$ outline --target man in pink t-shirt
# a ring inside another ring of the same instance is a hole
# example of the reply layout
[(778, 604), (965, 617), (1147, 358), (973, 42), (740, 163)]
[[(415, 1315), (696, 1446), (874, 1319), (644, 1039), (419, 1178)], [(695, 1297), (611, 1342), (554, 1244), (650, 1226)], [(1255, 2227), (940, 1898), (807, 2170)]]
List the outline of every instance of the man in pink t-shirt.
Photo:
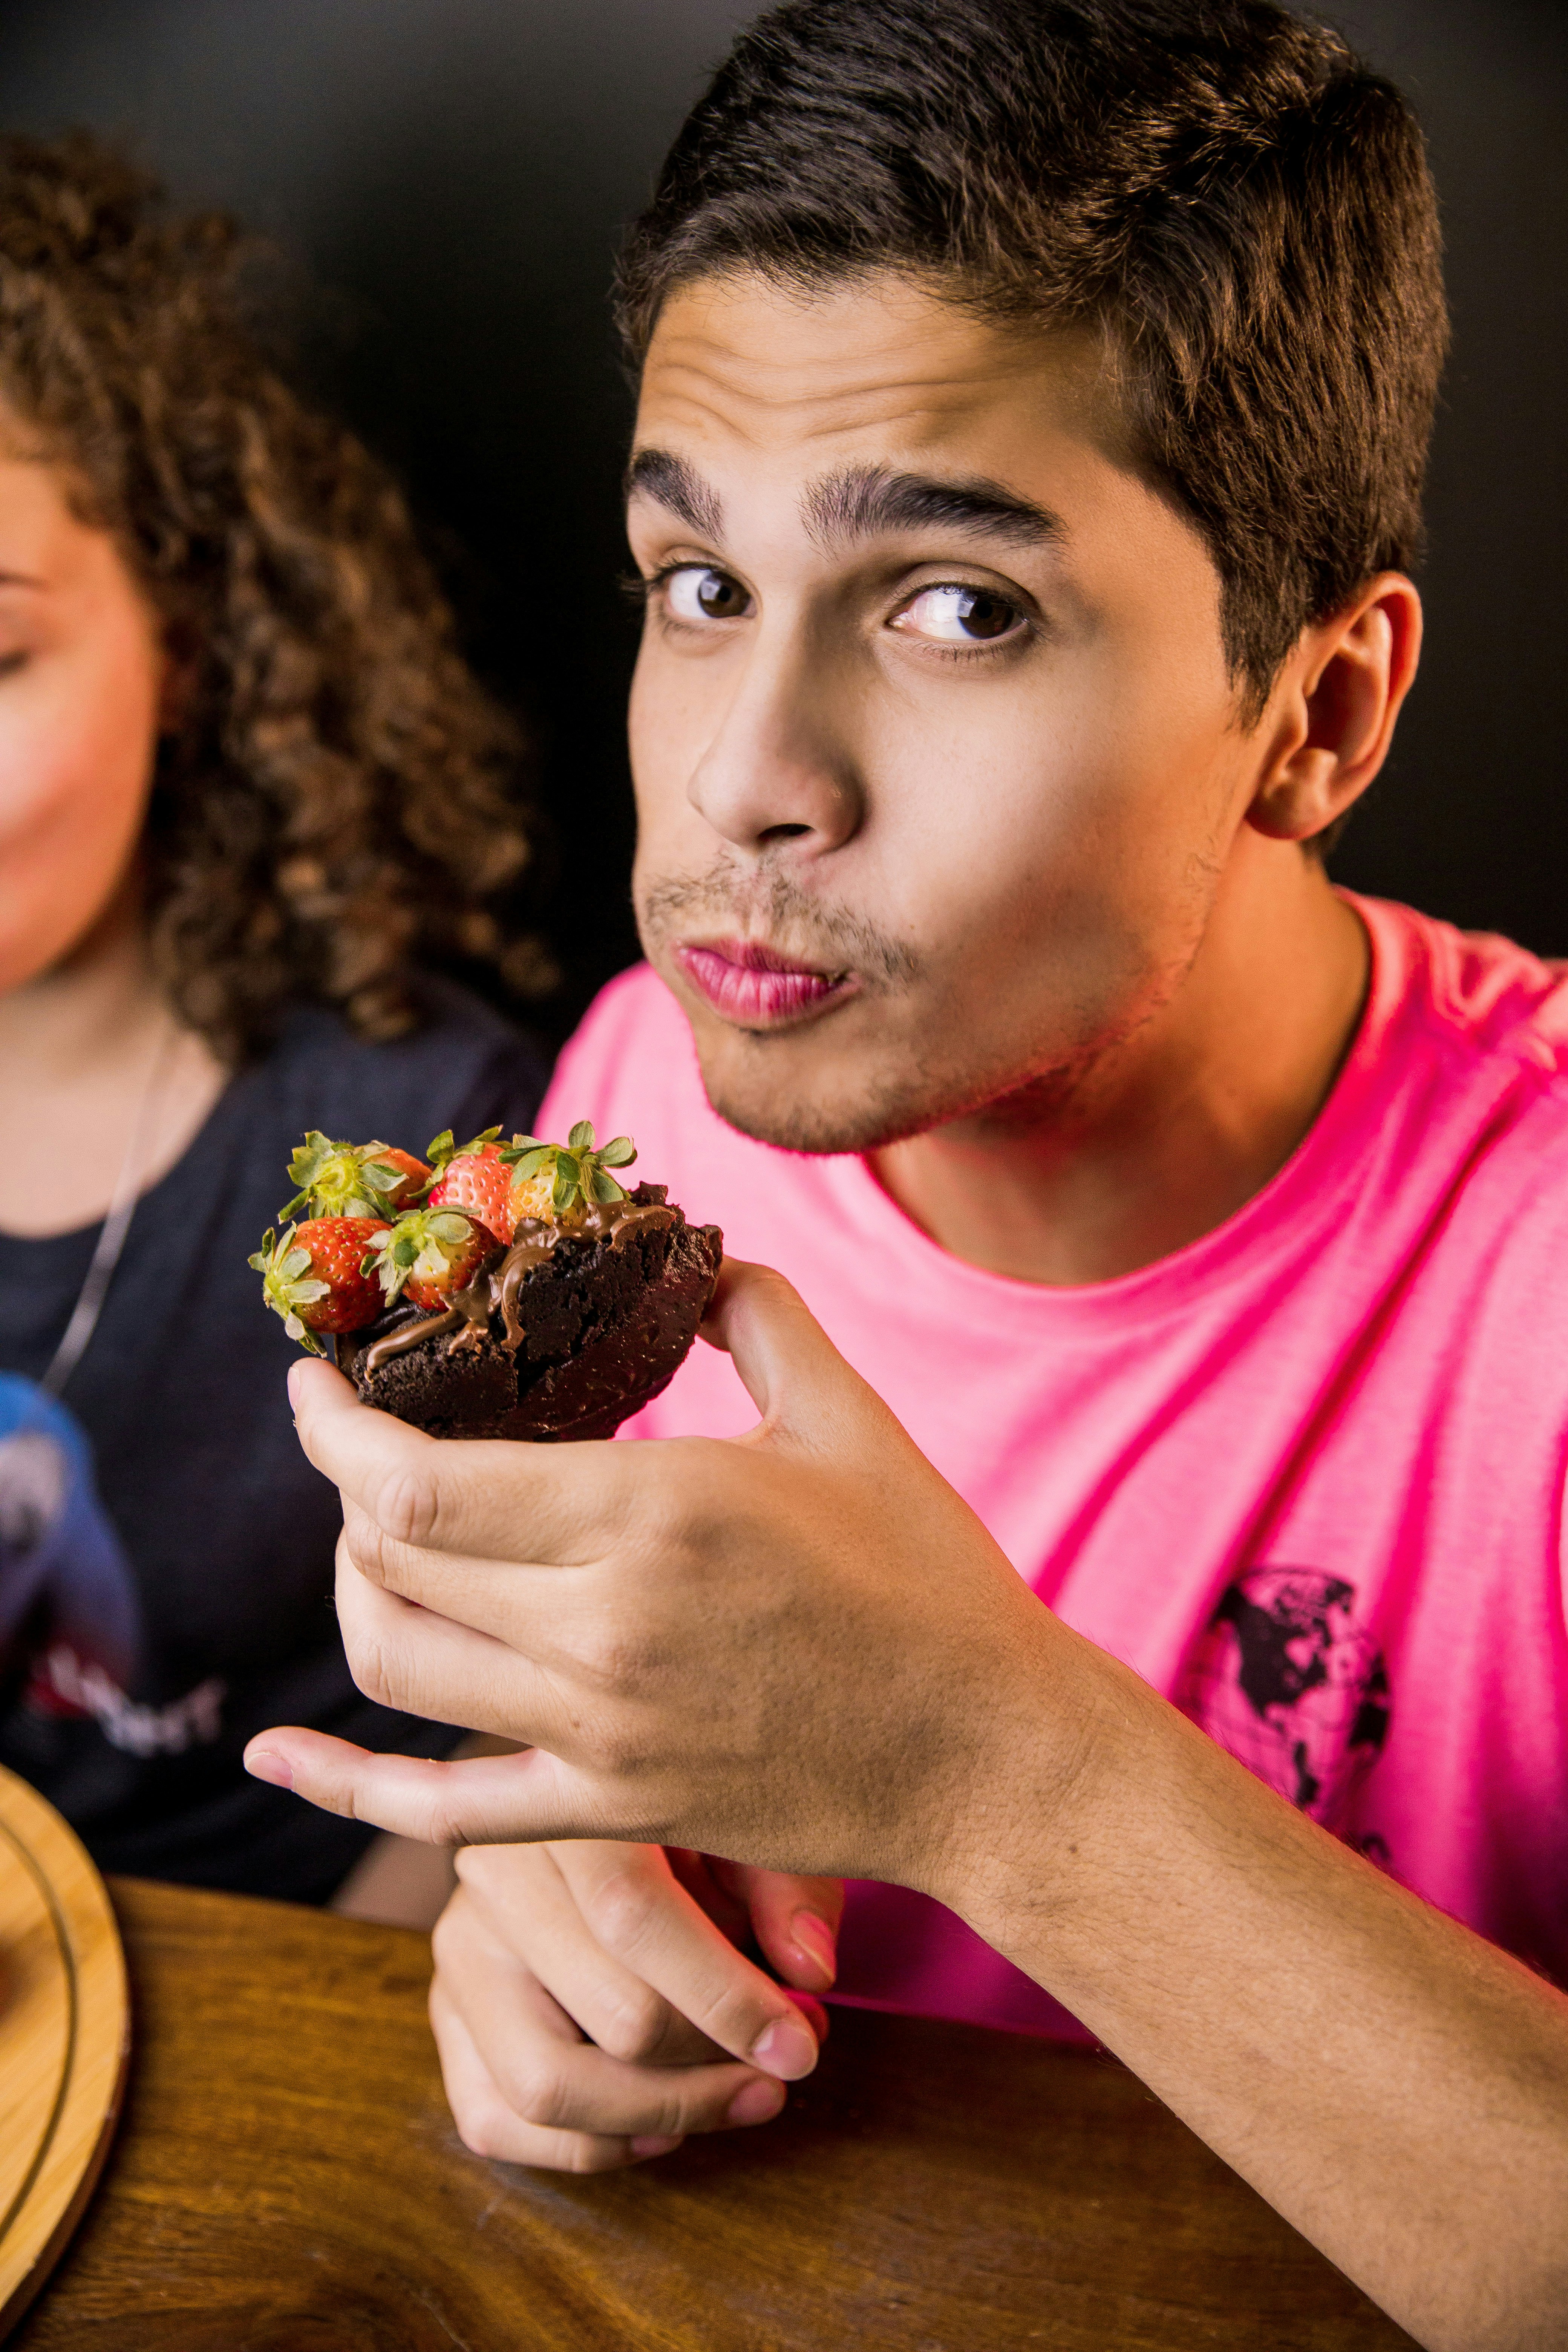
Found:
[(1418, 485), (1444, 343), (1435, 205), (1416, 130), (1394, 92), (1270, 1), (792, 0), (743, 38), (687, 126), (625, 261), (622, 312), (642, 373), (627, 521), (648, 610), (631, 709), (638, 919), (649, 961), (606, 990), (563, 1057), (542, 1124), (634, 1133), (642, 1170), (728, 1242), (706, 1346), (615, 1444), (453, 1446), (366, 1411), (324, 1366), (295, 1374), (301, 1439), (346, 1501), (339, 1608), (351, 1661), (373, 1696), (530, 1743), (524, 1754), (442, 1766), (370, 1757), (298, 1729), (266, 1734), (250, 1764), (321, 1803), (468, 1850), (437, 1937), (433, 2015), (454, 2110), (471, 2147), (529, 2163), (598, 2168), (772, 2115), (816, 2057), (818, 1994), (1100, 2039), (1426, 2344), (1455, 2347), (1568, 2343), (1568, 1660), (1561, 1521), (1568, 1440), (1568, 992), (1531, 956), (1331, 888), (1320, 848), (1381, 766), (1418, 656)]
[[(721, 1222), (731, 1255), (776, 1267), (1055, 1613), (1163, 1692), (1272, 1788), (1444, 1909), (1568, 1983), (1568, 1670), (1562, 1531), (1568, 1381), (1568, 982), (1503, 941), (1469, 940), (1400, 908), (1356, 900), (1372, 952), (1367, 1007), (1326, 1106), (1285, 1166), (1236, 1214), (1176, 1252), (1111, 1280), (1064, 1287), (1015, 1279), (942, 1251), (902, 1212), (862, 1157), (798, 1157), (740, 1134), (710, 1108), (684, 1012), (647, 966), (611, 984), (563, 1055), (541, 1118), (545, 1134), (588, 1116), (604, 1136), (626, 1131), (693, 1220)], [(905, 1889), (854, 1887), (840, 1933), (837, 1995), (1030, 2030), (1060, 2030), (1060, 2010), (953, 1916)], [(758, 1413), (728, 1354), (700, 1347), (623, 1436), (741, 1435)]]

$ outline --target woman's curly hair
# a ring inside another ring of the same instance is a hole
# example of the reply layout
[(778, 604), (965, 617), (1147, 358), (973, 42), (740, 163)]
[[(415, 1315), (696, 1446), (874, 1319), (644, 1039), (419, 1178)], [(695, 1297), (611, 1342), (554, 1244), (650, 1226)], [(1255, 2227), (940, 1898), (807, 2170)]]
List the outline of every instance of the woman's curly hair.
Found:
[(158, 966), (177, 1012), (230, 1061), (264, 1046), (286, 1002), (304, 996), (338, 1005), (362, 1034), (390, 1036), (412, 1021), (411, 967), (418, 957), (489, 961), (520, 993), (549, 986), (549, 960), (533, 939), (505, 939), (499, 920), (531, 856), (529, 814), (516, 782), (521, 748), (515, 726), (481, 688), (457, 651), (453, 620), (394, 481), (350, 433), (300, 401), (247, 326), (239, 282), (251, 247), (225, 215), (172, 216), (156, 182), (97, 139), (80, 131), (56, 142), (0, 139), (0, 400), (25, 434), (26, 451), (61, 467), (83, 519), (111, 532), (162, 625), (174, 682), (158, 753), (144, 847), (148, 914)]

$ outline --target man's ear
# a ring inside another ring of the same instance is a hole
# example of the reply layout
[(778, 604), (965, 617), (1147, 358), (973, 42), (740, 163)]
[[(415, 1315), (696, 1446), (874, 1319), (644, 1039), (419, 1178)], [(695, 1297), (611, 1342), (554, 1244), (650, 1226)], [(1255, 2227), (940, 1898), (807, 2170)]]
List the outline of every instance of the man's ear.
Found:
[(1289, 656), (1271, 695), (1266, 725), (1270, 750), (1246, 820), (1258, 832), (1273, 839), (1303, 841), (1320, 833), (1344, 814), (1373, 782), (1386, 756), (1398, 712), (1416, 674), (1422, 635), (1422, 607), (1415, 585), (1401, 572), (1380, 573), (1336, 614), (1306, 629)]

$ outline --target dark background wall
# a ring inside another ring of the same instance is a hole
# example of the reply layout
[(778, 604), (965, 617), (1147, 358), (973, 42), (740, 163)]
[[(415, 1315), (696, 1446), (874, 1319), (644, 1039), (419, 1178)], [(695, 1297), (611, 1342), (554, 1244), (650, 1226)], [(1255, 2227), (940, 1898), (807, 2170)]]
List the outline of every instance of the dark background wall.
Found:
[[(223, 203), (281, 241), (340, 297), (313, 359), (332, 396), (403, 472), (444, 549), (479, 666), (534, 721), (563, 860), (552, 925), (568, 973), (560, 1017), (636, 951), (625, 890), (632, 833), (621, 719), (634, 632), (615, 581), (624, 565), (616, 485), (630, 412), (603, 302), (617, 229), (642, 202), (665, 144), (748, 6), (721, 0), (5, 0), (0, 11), (0, 126), (51, 131), (79, 121), (127, 136), (184, 200)], [(1552, 952), (1568, 952), (1568, 482), (1562, 392), (1568, 263), (1568, 9), (1552, 0), (1348, 0), (1336, 21), (1411, 93), (1426, 125), (1446, 211), (1458, 338), (1433, 467), (1426, 664), (1391, 769), (1337, 853), (1340, 876)]]

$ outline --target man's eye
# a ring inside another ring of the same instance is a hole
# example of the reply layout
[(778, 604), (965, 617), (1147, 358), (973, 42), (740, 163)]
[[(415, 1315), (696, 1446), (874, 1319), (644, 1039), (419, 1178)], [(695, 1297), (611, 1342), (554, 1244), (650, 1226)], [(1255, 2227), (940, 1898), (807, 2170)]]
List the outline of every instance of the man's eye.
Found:
[(994, 641), (1010, 635), (1023, 620), (1019, 608), (992, 591), (944, 583), (920, 591), (895, 616), (891, 625), (910, 634), (945, 643), (974, 643)]
[(668, 610), (675, 618), (694, 623), (728, 621), (746, 616), (751, 609), (751, 598), (742, 584), (731, 576), (713, 568), (690, 565), (678, 568), (665, 578), (665, 593)]

